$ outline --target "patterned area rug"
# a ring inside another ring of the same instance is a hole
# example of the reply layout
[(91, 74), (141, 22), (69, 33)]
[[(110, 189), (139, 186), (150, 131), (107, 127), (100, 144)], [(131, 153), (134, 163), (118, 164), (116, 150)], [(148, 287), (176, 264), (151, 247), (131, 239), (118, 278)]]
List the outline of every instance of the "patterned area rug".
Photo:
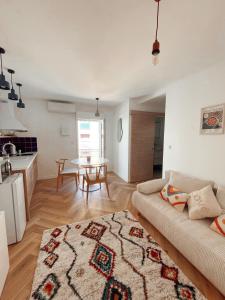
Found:
[(198, 290), (187, 278), (160, 247), (133, 217), (128, 211), (122, 211), (118, 213), (110, 214), (93, 220), (89, 220), (45, 231), (43, 237), (32, 289), (31, 299), (45, 300), (56, 299), (80, 299), (101, 300), (158, 299), (179, 299), (184, 300), (201, 299), (205, 299)]

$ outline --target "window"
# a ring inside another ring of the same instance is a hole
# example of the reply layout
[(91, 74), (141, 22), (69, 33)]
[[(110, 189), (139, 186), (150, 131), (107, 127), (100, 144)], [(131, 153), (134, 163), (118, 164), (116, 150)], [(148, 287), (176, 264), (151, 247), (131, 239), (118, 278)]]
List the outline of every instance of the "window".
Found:
[(79, 156), (80, 158), (84, 158), (88, 156), (95, 157), (104, 157), (104, 120), (78, 120), (78, 146)]

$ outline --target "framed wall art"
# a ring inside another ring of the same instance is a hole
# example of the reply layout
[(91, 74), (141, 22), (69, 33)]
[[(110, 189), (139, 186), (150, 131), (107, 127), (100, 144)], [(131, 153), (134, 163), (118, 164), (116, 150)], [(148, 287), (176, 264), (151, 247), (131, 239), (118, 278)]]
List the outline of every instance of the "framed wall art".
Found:
[(223, 134), (224, 132), (224, 104), (220, 104), (222, 105), (209, 106), (209, 107), (202, 108), (201, 113), (201, 134)]

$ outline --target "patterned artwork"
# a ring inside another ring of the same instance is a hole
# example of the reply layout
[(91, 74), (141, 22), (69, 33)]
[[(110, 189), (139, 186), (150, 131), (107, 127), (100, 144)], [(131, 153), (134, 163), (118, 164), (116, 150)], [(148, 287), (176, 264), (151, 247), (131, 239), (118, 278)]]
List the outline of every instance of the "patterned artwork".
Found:
[(159, 300), (163, 299), (198, 300), (205, 300), (197, 288), (189, 280), (161, 248), (127, 210), (122, 212), (107, 215), (93, 220), (89, 220), (45, 231), (42, 240), (30, 298), (40, 300), (63, 299), (70, 300), (75, 299), (84, 300), (123, 300), (150, 299)]
[(220, 134), (224, 133), (224, 104), (220, 105), (203, 108), (201, 112), (201, 134)]

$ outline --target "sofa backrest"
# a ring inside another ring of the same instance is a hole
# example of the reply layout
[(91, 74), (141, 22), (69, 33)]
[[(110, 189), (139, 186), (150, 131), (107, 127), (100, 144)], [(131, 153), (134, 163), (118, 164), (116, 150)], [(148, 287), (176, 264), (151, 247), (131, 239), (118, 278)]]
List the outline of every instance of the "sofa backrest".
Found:
[(214, 185), (214, 183), (213, 181), (205, 180), (190, 176), (186, 175), (176, 171), (166, 171), (165, 176), (166, 179), (168, 179), (168, 182), (175, 187), (186, 193), (190, 193), (194, 191), (199, 190), (209, 185), (211, 185), (213, 189)]

